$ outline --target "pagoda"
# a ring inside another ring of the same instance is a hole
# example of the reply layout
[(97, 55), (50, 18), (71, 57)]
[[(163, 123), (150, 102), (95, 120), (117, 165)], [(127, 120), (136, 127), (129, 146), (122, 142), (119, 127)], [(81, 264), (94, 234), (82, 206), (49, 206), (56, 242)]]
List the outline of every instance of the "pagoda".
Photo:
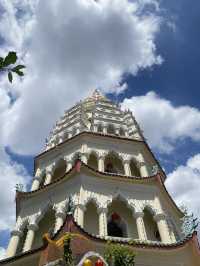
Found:
[(66, 111), (56, 124), (46, 142), (45, 150), (34, 158), (34, 172), (31, 189), (29, 192), (16, 191), (16, 223), (11, 233), (6, 259), (0, 261), (0, 265), (25, 266), (64, 265), (63, 256), (63, 248), (56, 245), (64, 235), (69, 234), (76, 236), (71, 240), (72, 253), (75, 260), (75, 265), (83, 266), (86, 259), (90, 259), (94, 266), (97, 259), (101, 259), (103, 265), (107, 265), (104, 258), (104, 250), (108, 241), (123, 244), (135, 252), (135, 266), (200, 266), (200, 251), (196, 231), (186, 236), (181, 230), (183, 214), (168, 193), (164, 184), (166, 175), (149, 147), (135, 118), (129, 110), (123, 111), (118, 104), (112, 102), (96, 89), (92, 95)]

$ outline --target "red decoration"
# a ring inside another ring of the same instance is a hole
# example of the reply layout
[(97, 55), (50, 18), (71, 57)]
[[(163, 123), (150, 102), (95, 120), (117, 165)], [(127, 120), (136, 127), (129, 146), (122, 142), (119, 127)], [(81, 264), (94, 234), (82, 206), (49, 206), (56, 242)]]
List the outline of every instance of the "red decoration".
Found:
[(117, 213), (113, 213), (111, 216), (111, 218), (113, 221), (120, 220), (121, 219), (119, 215)]
[(102, 260), (100, 259), (99, 259), (95, 262), (95, 266), (104, 266), (104, 264)]

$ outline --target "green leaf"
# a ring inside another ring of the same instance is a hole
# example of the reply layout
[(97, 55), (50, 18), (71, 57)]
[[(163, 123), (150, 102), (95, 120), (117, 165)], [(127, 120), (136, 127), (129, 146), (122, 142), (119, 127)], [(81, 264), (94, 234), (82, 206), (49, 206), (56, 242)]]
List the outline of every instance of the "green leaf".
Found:
[(8, 78), (10, 83), (12, 83), (13, 77), (11, 72), (8, 72)]
[(16, 52), (11, 52), (13, 51), (9, 52), (7, 56), (6, 56), (4, 60), (3, 65), (5, 67), (11, 64), (15, 64), (17, 60), (17, 57)]
[(20, 70), (25, 68), (25, 66), (23, 65), (18, 65), (13, 68), (12, 69), (13, 72), (16, 72)]
[(3, 62), (4, 60), (1, 56), (0, 58), (0, 69), (3, 65)]
[(20, 76), (24, 76), (24, 73), (23, 72), (19, 70), (15, 70), (15, 73), (19, 75)]

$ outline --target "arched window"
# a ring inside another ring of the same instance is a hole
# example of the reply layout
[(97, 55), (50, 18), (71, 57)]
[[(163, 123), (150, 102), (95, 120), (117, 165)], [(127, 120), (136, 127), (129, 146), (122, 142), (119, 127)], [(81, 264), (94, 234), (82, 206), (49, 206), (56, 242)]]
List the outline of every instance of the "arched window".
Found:
[(130, 166), (131, 174), (132, 176), (141, 177), (140, 172), (137, 166), (135, 161), (133, 160), (130, 161)]
[(121, 174), (124, 174), (124, 168), (122, 162), (122, 161), (118, 156), (116, 153), (112, 152), (108, 154), (105, 158), (105, 172)]
[(98, 170), (98, 162), (97, 155), (93, 152), (92, 152), (89, 157), (88, 161), (88, 165), (93, 168)]
[(125, 136), (125, 132), (123, 128), (120, 128), (119, 135), (121, 136)]
[(110, 134), (115, 134), (115, 129), (113, 125), (111, 124), (109, 124), (107, 128), (107, 133)]
[(102, 124), (99, 124), (97, 127), (97, 131), (101, 133), (103, 132), (103, 129)]
[(56, 169), (55, 167), (54, 173), (52, 177), (52, 181), (53, 181), (63, 176), (64, 176), (64, 175), (66, 171), (66, 166), (67, 168), (66, 161), (64, 159), (60, 159), (57, 163), (56, 165)]
[(36, 231), (34, 240), (32, 248), (36, 248), (42, 245), (43, 241), (42, 238), (44, 234), (49, 232), (52, 233), (53, 233), (55, 225), (55, 211), (51, 208), (50, 207), (44, 215), (43, 218), (39, 221), (38, 226), (38, 230)]
[(126, 203), (119, 198), (115, 199), (115, 201), (114, 199), (108, 208), (108, 222), (107, 226), (108, 234), (109, 236), (120, 237), (130, 237), (136, 239), (138, 239), (138, 235), (137, 230), (135, 219), (133, 216), (133, 213), (131, 209), (127, 207)]
[(152, 211), (147, 208), (145, 208), (144, 211), (144, 216), (143, 218), (146, 232), (147, 238), (148, 240), (155, 241), (161, 241), (160, 235), (158, 230), (157, 225), (153, 218), (153, 214)]
[(98, 216), (96, 204), (92, 201), (90, 201), (86, 206), (86, 210), (84, 214), (84, 228), (86, 231), (95, 235), (99, 235), (99, 218)]

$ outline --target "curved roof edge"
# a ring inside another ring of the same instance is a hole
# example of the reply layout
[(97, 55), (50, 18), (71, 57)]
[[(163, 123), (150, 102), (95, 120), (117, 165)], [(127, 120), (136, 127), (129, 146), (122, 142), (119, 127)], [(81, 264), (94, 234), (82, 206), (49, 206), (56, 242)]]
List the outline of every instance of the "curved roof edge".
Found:
[(99, 175), (101, 177), (111, 177), (120, 178), (140, 183), (143, 182), (147, 182), (154, 181), (158, 183), (160, 188), (164, 191), (172, 204), (175, 208), (177, 212), (178, 211), (179, 215), (183, 216), (183, 213), (178, 207), (169, 193), (166, 188), (162, 177), (159, 173), (155, 175), (151, 176), (143, 177), (129, 176), (104, 172), (101, 172), (91, 167), (84, 163), (79, 159), (78, 158), (72, 168), (61, 177), (57, 179), (51, 183), (47, 185), (43, 186), (36, 190), (27, 192), (16, 191), (16, 214), (18, 214), (18, 209), (19, 203), (22, 198), (25, 198), (35, 194), (40, 193), (46, 190), (65, 179), (77, 172), (80, 172), (81, 168), (84, 169), (91, 171), (91, 173)]
[[(117, 243), (140, 249), (149, 249), (153, 250), (154, 249), (158, 250), (159, 249), (164, 251), (169, 250), (167, 251), (173, 250), (184, 247), (188, 244), (190, 243), (194, 246), (198, 256), (200, 257), (200, 248), (197, 236), (197, 232), (195, 230), (192, 235), (190, 235), (184, 239), (172, 244), (167, 244), (156, 242), (158, 243), (148, 242), (130, 241), (114, 239), (110, 239), (103, 237), (96, 236), (89, 233), (79, 226), (72, 215), (68, 214), (66, 217), (65, 221), (62, 226), (52, 238), (52, 240), (56, 239), (62, 232), (65, 228), (69, 229), (65, 232), (73, 232), (71, 229), (73, 225), (81, 234), (82, 234), (88, 238), (93, 241), (103, 243), (101, 244), (105, 244), (108, 240), (114, 243)], [(48, 241), (44, 240), (43, 245), (40, 247), (36, 249), (23, 253), (17, 255), (0, 261), (0, 265), (5, 265), (16, 260), (18, 260), (25, 257), (30, 255), (34, 255), (38, 252), (39, 252), (43, 251), (48, 245)]]

